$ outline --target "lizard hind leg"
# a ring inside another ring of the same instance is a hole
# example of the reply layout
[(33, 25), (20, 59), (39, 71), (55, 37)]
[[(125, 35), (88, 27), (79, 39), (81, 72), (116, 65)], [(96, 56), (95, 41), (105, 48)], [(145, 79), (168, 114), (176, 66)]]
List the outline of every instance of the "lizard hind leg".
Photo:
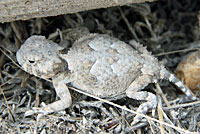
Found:
[[(140, 100), (146, 100), (148, 102), (145, 102), (138, 107), (136, 111), (137, 112), (143, 114), (147, 114), (147, 113), (151, 108), (152, 110), (152, 115), (155, 116), (155, 112), (157, 105), (157, 97), (152, 93), (144, 91), (140, 91), (142, 92), (138, 92), (134, 93), (135, 97), (132, 98), (135, 99), (139, 100), (138, 98), (140, 98)], [(143, 118), (142, 116), (138, 115), (137, 114), (134, 118), (132, 123), (130, 124), (133, 125), (134, 125), (141, 121)]]
[[(148, 75), (143, 75), (137, 78), (137, 79), (133, 81), (126, 91), (127, 96), (130, 98), (138, 100), (143, 100), (147, 101), (140, 105), (136, 111), (139, 113), (143, 114), (147, 114), (147, 113), (151, 108), (152, 110), (152, 114), (154, 117), (158, 101), (157, 100), (157, 96), (152, 93), (145, 91), (139, 91), (148, 85), (151, 81), (152, 77)], [(141, 121), (143, 117), (139, 115), (136, 115), (134, 118), (133, 122), (130, 124), (133, 125)]]

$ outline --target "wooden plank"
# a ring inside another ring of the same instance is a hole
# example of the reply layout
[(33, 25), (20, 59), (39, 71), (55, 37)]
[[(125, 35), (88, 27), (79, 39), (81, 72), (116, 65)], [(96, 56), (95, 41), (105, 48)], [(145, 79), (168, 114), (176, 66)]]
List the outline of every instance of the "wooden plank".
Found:
[(0, 3), (0, 22), (8, 22), (18, 20), (26, 20), (28, 19), (40, 17), (55, 16), (63, 14), (67, 14), (94, 9), (111, 7), (114, 6), (120, 6), (133, 3), (146, 2), (146, 1), (151, 2), (156, 0), (1, 0)]

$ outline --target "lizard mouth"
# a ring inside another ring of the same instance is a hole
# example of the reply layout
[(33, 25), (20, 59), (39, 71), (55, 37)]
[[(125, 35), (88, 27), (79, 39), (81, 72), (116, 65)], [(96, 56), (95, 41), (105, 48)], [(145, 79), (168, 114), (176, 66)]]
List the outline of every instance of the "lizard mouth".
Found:
[(34, 66), (36, 67), (30, 67), (31, 70), (27, 70), (28, 72), (32, 72), (33, 75), (43, 78), (50, 78), (55, 76), (59, 73), (65, 71), (65, 70), (67, 66), (66, 62), (62, 62), (62, 61), (58, 63), (51, 63), (53, 62), (48, 63), (48, 61), (44, 66), (44, 62), (40, 63), (38, 63)]

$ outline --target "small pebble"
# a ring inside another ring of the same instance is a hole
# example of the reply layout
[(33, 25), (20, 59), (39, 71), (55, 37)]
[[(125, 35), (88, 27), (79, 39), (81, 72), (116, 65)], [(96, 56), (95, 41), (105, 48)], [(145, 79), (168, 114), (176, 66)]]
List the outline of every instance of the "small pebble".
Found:
[(192, 90), (199, 90), (200, 88), (200, 51), (197, 51), (192, 53), (180, 62), (176, 69), (176, 76), (182, 81), (183, 81), (186, 86)]

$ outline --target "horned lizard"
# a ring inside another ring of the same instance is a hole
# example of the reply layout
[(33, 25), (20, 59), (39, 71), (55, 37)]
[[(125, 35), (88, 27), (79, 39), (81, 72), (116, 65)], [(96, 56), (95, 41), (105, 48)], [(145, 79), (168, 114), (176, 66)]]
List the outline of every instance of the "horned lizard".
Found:
[[(155, 109), (157, 104), (157, 97), (152, 93), (145, 91), (140, 91), (150, 83), (155, 83), (159, 79), (167, 79), (177, 85), (189, 98), (195, 98), (190, 90), (181, 83), (175, 76), (165, 69), (165, 67), (159, 63), (157, 59), (148, 52), (145, 47), (133, 40), (130, 42), (132, 46), (115, 38), (102, 34), (89, 34), (76, 40), (68, 52), (62, 50), (66, 49), (47, 39), (43, 36), (32, 36), (26, 40), (17, 53), (17, 59), (19, 63), (25, 71), (41, 78), (51, 78), (57, 94), (60, 98), (60, 100), (40, 108), (35, 108), (32, 110), (25, 113), (29, 114), (38, 113), (48, 114), (56, 111), (60, 111), (70, 107), (72, 102), (70, 93), (66, 85), (67, 83), (71, 83), (75, 87), (92, 94), (104, 98), (109, 98), (114, 97), (116, 98), (122, 94), (126, 94), (130, 98), (138, 100), (146, 100), (146, 102), (140, 105), (136, 112), (146, 114), (149, 109)], [(142, 119), (139, 115), (134, 118), (133, 125)]]

